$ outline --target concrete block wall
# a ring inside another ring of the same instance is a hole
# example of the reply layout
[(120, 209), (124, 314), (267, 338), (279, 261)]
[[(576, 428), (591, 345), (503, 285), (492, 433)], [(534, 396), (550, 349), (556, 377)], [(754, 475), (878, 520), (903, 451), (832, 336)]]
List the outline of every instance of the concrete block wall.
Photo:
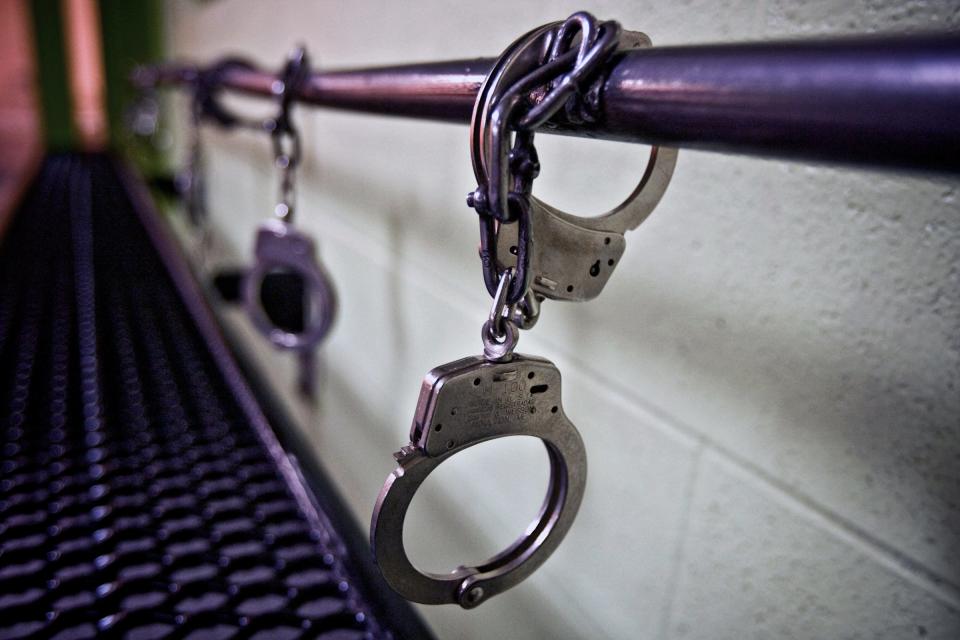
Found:
[[(521, 337), (520, 351), (552, 358), (563, 374), (565, 409), (584, 437), (590, 462), (589, 488), (578, 520), (560, 550), (528, 582), (468, 613), (453, 607), (423, 607), (423, 613), (442, 638), (958, 638), (960, 628), (960, 180), (938, 176), (898, 175), (683, 151), (669, 191), (654, 215), (627, 238), (627, 251), (601, 298), (585, 305), (546, 304), (538, 327)], [(303, 109), (298, 114), (308, 155), (301, 176), (299, 225), (315, 235), (342, 298), (339, 321), (319, 363), (321, 394), (313, 406), (295, 399), (293, 360), (264, 346), (239, 315), (233, 317), (298, 415), (302, 428), (363, 523), (408, 431), (421, 378), (431, 367), (480, 351), (478, 332), (488, 304), (476, 257), (476, 222), (463, 197), (473, 186), (465, 127)], [(960, 8), (950, 0), (788, 2), (775, 0), (628, 2), (362, 2), (171, 2), (169, 48), (173, 55), (207, 61), (236, 51), (278, 67), (289, 46), (303, 41), (319, 65), (339, 67), (492, 55), (529, 27), (584, 9), (649, 33), (657, 45), (851, 33), (959, 28)], [(547, 461), (538, 443), (514, 438), (477, 447), (441, 467), (415, 502), (405, 539), (415, 561), (437, 571), (484, 558), (514, 538), (536, 512), (546, 481)], [(248, 134), (210, 134), (210, 203), (219, 242), (236, 261), (249, 255), (255, 225), (272, 210), (276, 187), (267, 141)], [(598, 212), (616, 202), (642, 170), (644, 151), (638, 147), (540, 136), (543, 171), (536, 193), (572, 211)]]

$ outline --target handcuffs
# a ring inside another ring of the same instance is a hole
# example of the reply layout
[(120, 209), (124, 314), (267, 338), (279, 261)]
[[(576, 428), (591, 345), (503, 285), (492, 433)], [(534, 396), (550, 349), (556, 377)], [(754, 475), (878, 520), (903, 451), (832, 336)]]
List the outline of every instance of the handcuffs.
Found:
[[(292, 122), (291, 115), (294, 94), (310, 74), (308, 57), (303, 48), (298, 48), (289, 58), (281, 75), (281, 80), (274, 84), (274, 92), (279, 102), (279, 114), (263, 122), (262, 128), (270, 132), (276, 165), (281, 171), (280, 198), (274, 210), (275, 218), (262, 223), (258, 228), (254, 248), (254, 265), (244, 279), (243, 291), (244, 307), (256, 329), (277, 347), (307, 354), (322, 341), (328, 333), (336, 316), (337, 300), (331, 280), (319, 261), (314, 240), (293, 228), (295, 173), (301, 157), (301, 144), (299, 131)], [(304, 296), (310, 306), (305, 313), (303, 331), (294, 332), (275, 325), (265, 311), (260, 297), (264, 279), (269, 273), (277, 271), (290, 272), (301, 276), (304, 286)]]
[[(301, 155), (300, 135), (291, 118), (295, 95), (310, 76), (309, 60), (303, 46), (292, 52), (271, 89), (278, 101), (277, 115), (266, 119), (247, 118), (233, 112), (221, 102), (225, 77), (234, 71), (255, 69), (253, 64), (241, 58), (227, 57), (206, 68), (189, 68), (184, 79), (193, 86), (190, 110), (190, 135), (185, 166), (174, 178), (173, 186), (183, 200), (187, 220), (199, 238), (195, 262), (202, 270), (211, 240), (206, 202), (201, 124), (210, 123), (227, 130), (238, 128), (270, 133), (275, 166), (281, 171), (280, 194), (273, 218), (258, 226), (254, 243), (254, 262), (252, 268), (221, 274), (240, 280), (239, 294), (244, 309), (256, 330), (278, 348), (295, 351), (300, 363), (299, 388), (309, 397), (314, 392), (314, 349), (328, 335), (337, 313), (337, 298), (331, 279), (319, 260), (314, 240), (293, 227), (295, 174)], [(159, 103), (156, 92), (160, 71), (141, 67), (135, 72), (134, 83), (142, 93), (128, 114), (128, 126), (136, 136), (148, 139), (156, 134), (159, 120)], [(294, 305), (283, 304), (293, 299), (291, 292), (300, 297)], [(277, 304), (264, 306), (265, 299)]]
[[(594, 217), (585, 217), (567, 213), (530, 195), (528, 276), (524, 278), (535, 295), (552, 300), (583, 301), (593, 299), (601, 292), (626, 248), (625, 233), (639, 226), (652, 212), (665, 192), (673, 173), (678, 149), (653, 146), (646, 169), (639, 183), (623, 202), (608, 212)], [(497, 97), (516, 84), (531, 67), (535, 67), (561, 39), (556, 33), (558, 22), (533, 30), (512, 44), (497, 61), (480, 91), (474, 110), (471, 132), (473, 168), (482, 190), (485, 184), (487, 200), (508, 163), (504, 123), (493, 120)], [(518, 246), (519, 224), (500, 224), (494, 255), (499, 270), (518, 265)], [(615, 43), (617, 51), (651, 46), (650, 37), (640, 32), (624, 31), (619, 33)]]
[[(204, 236), (201, 245), (205, 243), (207, 215), (200, 130), (202, 123), (209, 122), (225, 129), (240, 128), (270, 133), (275, 164), (281, 172), (280, 196), (274, 210), (274, 218), (259, 225), (254, 244), (254, 265), (244, 276), (242, 289), (243, 307), (256, 329), (277, 347), (308, 354), (329, 332), (336, 314), (337, 302), (331, 279), (318, 260), (315, 241), (293, 227), (295, 172), (301, 157), (300, 135), (291, 118), (295, 94), (310, 75), (309, 59), (304, 48), (299, 47), (292, 52), (272, 89), (278, 101), (278, 114), (264, 120), (246, 118), (232, 112), (220, 102), (224, 76), (233, 71), (255, 69), (254, 65), (242, 58), (228, 57), (205, 69), (196, 69), (192, 71), (191, 134), (186, 168), (174, 179), (184, 199), (188, 222)], [(309, 301), (302, 331), (293, 332), (276, 325), (265, 312), (261, 299), (261, 289), (266, 276), (276, 271), (289, 272), (300, 277), (304, 286), (304, 298)], [(152, 84), (148, 79), (141, 82), (146, 86)]]
[[(531, 574), (555, 550), (573, 522), (586, 486), (586, 455), (580, 435), (562, 409), (559, 370), (547, 359), (512, 354), (516, 333), (497, 361), (483, 356), (468, 357), (433, 369), (424, 378), (410, 434), (410, 443), (394, 455), (399, 465), (387, 479), (376, 502), (371, 528), (371, 545), (378, 565), (389, 585), (407, 599), (426, 604), (455, 603), (471, 609), (490, 597), (511, 588)], [(550, 478), (546, 498), (536, 522), (506, 550), (477, 567), (461, 567), (446, 575), (419, 572), (409, 561), (402, 542), (403, 523), (409, 504), (426, 477), (446, 459), (481, 442), (512, 435), (536, 436), (544, 442), (550, 461)], [(501, 307), (513, 270), (506, 270), (499, 286), (500, 296), (493, 308)]]
[[(510, 45), (496, 62), (477, 96), (471, 130), (471, 155), (479, 187), (467, 199), (480, 216), (480, 252), (485, 284), (494, 301), (481, 333), (485, 355), (466, 358), (432, 369), (423, 380), (408, 444), (393, 456), (399, 465), (386, 479), (375, 506), (371, 524), (371, 547), (386, 582), (405, 599), (427, 604), (458, 604), (467, 610), (518, 584), (540, 566), (558, 546), (572, 524), (583, 496), (586, 482), (586, 455), (581, 437), (562, 409), (559, 371), (549, 360), (513, 353), (520, 330), (534, 326), (542, 299), (581, 301), (598, 296), (625, 248), (625, 232), (638, 226), (659, 202), (671, 177), (677, 156), (677, 150), (654, 146), (643, 179), (623, 203), (603, 216), (588, 218), (565, 213), (533, 197), (529, 191), (539, 169), (531, 131), (565, 107), (569, 119), (590, 118), (575, 99), (587, 81), (597, 81), (601, 65), (618, 50), (651, 44), (646, 35), (623, 31), (613, 22), (598, 24), (591, 15), (580, 12), (563, 21), (536, 28)], [(446, 575), (421, 572), (412, 565), (403, 546), (403, 523), (413, 496), (430, 473), (450, 457), (486, 440), (513, 435), (536, 436), (544, 442), (550, 462), (550, 481), (540, 515), (510, 547), (478, 566), (460, 567)], [(518, 122), (511, 121), (519, 109), (528, 107), (530, 92), (548, 86)], [(573, 69), (551, 79), (550, 74), (572, 64)], [(508, 126), (517, 127), (512, 149)]]

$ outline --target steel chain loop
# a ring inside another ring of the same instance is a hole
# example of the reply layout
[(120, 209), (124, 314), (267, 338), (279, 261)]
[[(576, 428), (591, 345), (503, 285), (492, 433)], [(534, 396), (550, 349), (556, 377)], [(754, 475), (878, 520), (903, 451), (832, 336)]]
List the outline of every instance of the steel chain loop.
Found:
[(270, 132), (275, 162), (275, 166), (281, 171), (279, 199), (274, 211), (277, 218), (284, 222), (291, 222), (294, 212), (296, 179), (296, 171), (301, 158), (301, 139), (299, 131), (295, 126), (291, 117), (295, 95), (310, 75), (309, 59), (304, 47), (298, 47), (290, 56), (272, 90), (279, 100), (279, 111), (275, 117), (264, 121), (263, 128)]
[[(578, 107), (585, 88), (617, 47), (621, 26), (613, 21), (598, 22), (590, 13), (578, 12), (556, 26), (550, 35), (551, 44), (546, 57), (500, 95), (489, 98), (492, 146), (494, 150), (487, 159), (486, 174), (475, 191), (468, 195), (467, 202), (480, 216), (480, 252), (485, 284), (491, 296), (495, 295), (500, 279), (497, 263), (497, 235), (500, 224), (518, 224), (517, 271), (512, 280), (506, 301), (510, 306), (519, 303), (528, 289), (529, 245), (531, 241), (529, 215), (532, 184), (541, 170), (534, 143), (534, 131), (565, 107), (572, 120), (582, 120)], [(536, 101), (530, 98), (535, 91), (539, 97)]]

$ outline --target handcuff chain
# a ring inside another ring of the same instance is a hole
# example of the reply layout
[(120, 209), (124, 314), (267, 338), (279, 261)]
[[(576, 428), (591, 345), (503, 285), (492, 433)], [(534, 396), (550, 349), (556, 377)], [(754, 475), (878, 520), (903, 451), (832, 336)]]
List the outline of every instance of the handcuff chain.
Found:
[(218, 93), (225, 75), (235, 69), (254, 69), (254, 65), (242, 59), (226, 58), (209, 68), (195, 70), (193, 80), (194, 90), (192, 104), (191, 159), (199, 158), (200, 148), (200, 126), (205, 119), (225, 128), (240, 128), (268, 132), (271, 137), (275, 165), (281, 170), (278, 203), (275, 208), (276, 217), (286, 222), (291, 220), (294, 208), (296, 183), (295, 172), (301, 157), (301, 144), (300, 135), (292, 120), (292, 109), (295, 96), (310, 75), (309, 60), (304, 47), (298, 47), (290, 56), (271, 89), (280, 102), (277, 115), (263, 119), (245, 118), (226, 109), (218, 100)]
[[(489, 99), (492, 147), (485, 170), (486, 178), (468, 198), (468, 203), (480, 216), (481, 241), (480, 252), (485, 284), (491, 296), (495, 294), (500, 279), (497, 271), (496, 238), (501, 223), (518, 223), (517, 270), (507, 296), (507, 304), (517, 304), (527, 292), (528, 282), (530, 231), (529, 213), (532, 184), (541, 169), (533, 141), (534, 129), (547, 121), (566, 105), (569, 114), (575, 111), (572, 106), (585, 81), (594, 75), (618, 46), (620, 25), (612, 21), (598, 23), (590, 13), (578, 12), (556, 27), (551, 35), (551, 46), (546, 60), (531, 70), (499, 95)], [(544, 91), (538, 102), (531, 104), (530, 93), (543, 86)], [(574, 39), (579, 33), (580, 39), (577, 48), (572, 49)], [(510, 128), (516, 131), (511, 145)], [(482, 167), (483, 161), (474, 163)]]
[(502, 340), (506, 335), (505, 323), (510, 321), (503, 313), (509, 308), (506, 304), (506, 295), (513, 277), (513, 268), (508, 268), (503, 273), (490, 309), (488, 320), (489, 330), (492, 337), (498, 340)]
[(290, 56), (278, 80), (273, 83), (272, 91), (279, 99), (279, 110), (276, 116), (262, 122), (263, 129), (270, 132), (275, 164), (281, 173), (278, 203), (274, 210), (276, 217), (283, 222), (291, 222), (294, 213), (296, 180), (296, 170), (301, 160), (301, 139), (299, 130), (294, 124), (292, 118), (292, 110), (295, 95), (310, 75), (309, 59), (304, 47), (298, 47)]

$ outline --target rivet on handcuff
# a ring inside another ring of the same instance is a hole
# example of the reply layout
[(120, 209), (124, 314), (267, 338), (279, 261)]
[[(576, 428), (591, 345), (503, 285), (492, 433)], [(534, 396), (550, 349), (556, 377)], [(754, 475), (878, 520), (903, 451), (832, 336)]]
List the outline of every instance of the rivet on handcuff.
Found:
[[(467, 199), (480, 216), (480, 253), (485, 283), (494, 303), (481, 331), (484, 353), (432, 369), (423, 381), (408, 444), (395, 454), (398, 466), (387, 479), (376, 502), (371, 525), (371, 546), (386, 583), (407, 599), (426, 604), (456, 604), (469, 609), (523, 581), (551, 555), (572, 525), (586, 486), (586, 456), (581, 437), (562, 409), (559, 370), (548, 360), (513, 353), (520, 331), (536, 323), (541, 299), (586, 300), (598, 295), (625, 248), (624, 233), (646, 218), (662, 196), (676, 161), (676, 150), (654, 147), (644, 178), (625, 202), (604, 216), (586, 219), (556, 210), (530, 195), (539, 167), (532, 131), (565, 108), (567, 120), (578, 121), (592, 116), (581, 104), (586, 87), (599, 82), (604, 64), (620, 49), (650, 44), (647, 36), (632, 32), (622, 33), (617, 22), (599, 22), (583, 11), (566, 20), (534, 29), (511, 45), (498, 59), (478, 94), (471, 131), (471, 154), (479, 186)], [(409, 505), (422, 482), (442, 461), (480, 442), (511, 435), (536, 436), (544, 442), (550, 462), (550, 484), (538, 519), (507, 549), (479, 566), (461, 567), (446, 575), (423, 573), (412, 565), (403, 547), (403, 524)]]

